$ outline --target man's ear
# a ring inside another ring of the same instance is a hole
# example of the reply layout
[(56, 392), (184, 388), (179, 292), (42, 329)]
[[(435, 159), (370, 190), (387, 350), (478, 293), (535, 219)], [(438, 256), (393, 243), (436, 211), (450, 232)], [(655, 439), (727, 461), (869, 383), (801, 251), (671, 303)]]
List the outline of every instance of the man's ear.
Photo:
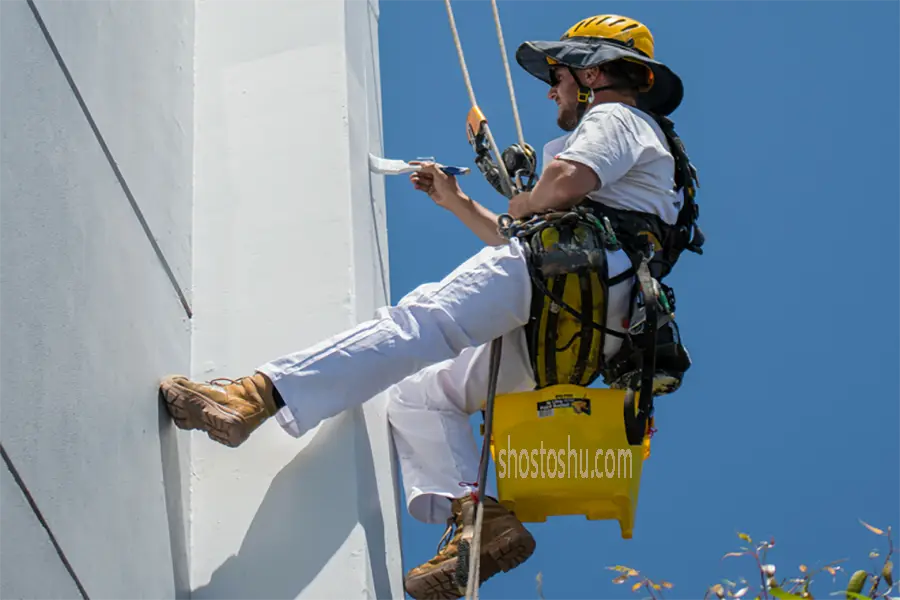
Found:
[(596, 67), (591, 67), (582, 71), (582, 80), (590, 87), (596, 87), (601, 76), (601, 68), (594, 66)]

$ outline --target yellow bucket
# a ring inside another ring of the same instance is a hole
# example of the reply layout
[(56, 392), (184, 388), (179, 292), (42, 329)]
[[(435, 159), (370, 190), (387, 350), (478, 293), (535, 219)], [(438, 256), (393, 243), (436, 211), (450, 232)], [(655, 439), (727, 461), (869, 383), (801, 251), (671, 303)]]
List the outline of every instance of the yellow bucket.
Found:
[(587, 388), (574, 385), (555, 385), (536, 391), (496, 396), (495, 401), (491, 450), (496, 472), (498, 500), (515, 513), (522, 522), (545, 522), (548, 516), (583, 515), (589, 520), (618, 520), (623, 539), (632, 539), (643, 464), (649, 453), (649, 436), (645, 434), (642, 445), (630, 446), (625, 433), (624, 406), (626, 392), (622, 390)]

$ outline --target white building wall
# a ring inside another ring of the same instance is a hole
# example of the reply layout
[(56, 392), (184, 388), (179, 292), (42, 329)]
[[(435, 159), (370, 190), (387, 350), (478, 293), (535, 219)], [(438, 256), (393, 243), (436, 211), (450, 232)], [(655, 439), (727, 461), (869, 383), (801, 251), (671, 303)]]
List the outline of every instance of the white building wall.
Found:
[(178, 435), (163, 414), (156, 392), (159, 375), (190, 368), (190, 324), (183, 300), (190, 286), (193, 5), (188, 2), (46, 1), (5, 0), (0, 3), (0, 153), (0, 216), (0, 336), (2, 367), (2, 444), (11, 462), (2, 480), (2, 597), (78, 597), (78, 592), (9, 470), (15, 468), (90, 598), (167, 598), (187, 595), (188, 573), (186, 510), (189, 472), (187, 435)]
[(397, 489), (382, 399), (340, 415), (298, 441), (270, 421), (242, 447), (234, 450), (174, 429), (156, 397), (159, 376), (178, 371), (203, 379), (240, 376), (264, 361), (367, 319), (388, 298), (383, 182), (367, 170), (367, 152), (382, 149), (377, 44), (377, 2), (365, 0), (297, 0), (124, 2), (115, 0), (6, 0), (0, 3), (2, 74), (2, 234), (0, 286), (2, 325), (2, 444), (26, 489), (16, 484), (9, 468), (2, 478), (2, 597), (79, 597), (76, 585), (24, 495), (29, 493), (90, 598), (402, 598)]
[[(201, 0), (197, 6), (194, 292), (194, 378), (245, 376), (263, 362), (315, 342), (372, 316), (376, 306), (384, 303), (386, 252), (382, 182), (368, 173), (368, 149), (381, 150), (377, 63), (371, 54), (377, 45), (377, 8), (362, 0), (220, 2)], [(224, 448), (198, 433), (193, 446), (193, 581), (195, 598), (326, 598), (403, 597), (394, 477), (386, 419), (379, 399), (362, 409), (344, 413), (298, 440), (289, 436), (272, 419), (238, 449)]]
[[(7, 599), (20, 598), (79, 598), (81, 593), (75, 581), (70, 575), (46, 532), (29, 504), (23, 491), (18, 486), (9, 468), (1, 468), (0, 473), (0, 501), (2, 508), (2, 553), (4, 557), (0, 577), (0, 597)], [(35, 568), (40, 568), (40, 577), (35, 577)]]

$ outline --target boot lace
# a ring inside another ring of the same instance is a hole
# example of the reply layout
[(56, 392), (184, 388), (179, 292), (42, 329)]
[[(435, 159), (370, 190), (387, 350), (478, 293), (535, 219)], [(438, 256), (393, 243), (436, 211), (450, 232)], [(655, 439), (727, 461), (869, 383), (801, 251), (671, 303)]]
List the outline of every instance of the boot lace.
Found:
[(441, 554), (444, 548), (446, 548), (453, 537), (452, 534), (456, 528), (457, 531), (456, 523), (457, 519), (455, 515), (448, 518), (446, 524), (447, 526), (444, 533), (439, 541), (437, 545), (436, 552), (437, 554)]
[(225, 386), (226, 385), (236, 385), (249, 377), (242, 377), (237, 379), (233, 379), (221, 377), (207, 381), (208, 384), (213, 385)]

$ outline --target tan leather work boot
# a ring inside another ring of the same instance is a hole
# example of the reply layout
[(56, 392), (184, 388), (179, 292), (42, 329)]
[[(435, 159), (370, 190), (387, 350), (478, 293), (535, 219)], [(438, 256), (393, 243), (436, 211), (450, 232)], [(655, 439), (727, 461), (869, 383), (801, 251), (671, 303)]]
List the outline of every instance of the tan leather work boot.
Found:
[[(452, 515), (448, 521), (448, 527), (439, 543), (437, 555), (427, 562), (409, 571), (405, 580), (405, 588), (408, 594), (417, 600), (432, 599), (453, 599), (463, 597), (466, 590), (457, 586), (456, 574), (460, 541), (465, 537), (471, 541), (477, 504), (471, 496), (452, 500)], [(532, 554), (536, 546), (535, 540), (514, 514), (493, 499), (486, 496), (482, 523), (480, 579), (479, 585), (500, 571), (506, 572), (525, 562)], [(449, 537), (455, 526), (455, 533)]]
[(265, 375), (258, 373), (237, 380), (225, 379), (216, 379), (206, 383), (194, 382), (181, 375), (174, 375), (161, 380), (160, 391), (165, 400), (168, 411), (179, 428), (188, 430), (197, 429), (206, 432), (211, 439), (230, 447), (237, 447), (247, 439), (251, 433), (278, 410), (273, 396), (275, 387)]

